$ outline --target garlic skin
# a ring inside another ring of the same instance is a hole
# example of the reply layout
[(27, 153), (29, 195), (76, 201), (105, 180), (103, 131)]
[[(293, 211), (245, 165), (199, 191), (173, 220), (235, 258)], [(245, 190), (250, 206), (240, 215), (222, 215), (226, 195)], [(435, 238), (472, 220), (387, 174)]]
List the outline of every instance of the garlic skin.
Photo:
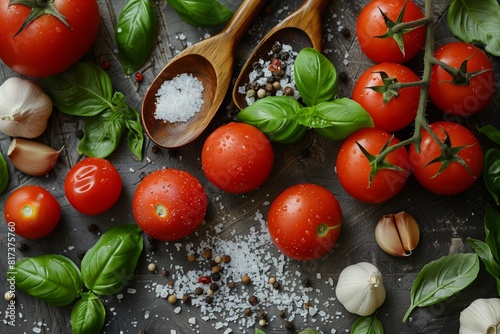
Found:
[(0, 131), (7, 135), (12, 137), (33, 138), (40, 136), (46, 130), (48, 121), (53, 109), (53, 105), (49, 96), (43, 91), (39, 85), (30, 80), (16, 77), (11, 77), (4, 82), (0, 87)]
[(409, 256), (419, 243), (420, 235), (419, 227), (414, 217), (404, 211), (394, 214), (389, 214), (385, 215), (380, 219), (375, 228), (375, 238), (380, 248), (390, 255), (402, 257)]
[(8, 150), (8, 156), (15, 167), (24, 173), (33, 176), (39, 176), (48, 174), (53, 168), (57, 162), (59, 156), (64, 147), (59, 150), (57, 150), (45, 144), (32, 140), (20, 138), (14, 138), (11, 143)]
[(468, 307), (461, 312), (460, 317), (460, 327), (459, 334), (500, 334), (500, 298), (492, 298), (490, 299), (477, 299), (471, 303)]
[(378, 307), (382, 305), (386, 297), (386, 291), (383, 282), (383, 278), (381, 273), (376, 266), (367, 262), (361, 262), (344, 268), (339, 277), (336, 288), (336, 296), (340, 303), (351, 313), (363, 316), (368, 316), (374, 313)]

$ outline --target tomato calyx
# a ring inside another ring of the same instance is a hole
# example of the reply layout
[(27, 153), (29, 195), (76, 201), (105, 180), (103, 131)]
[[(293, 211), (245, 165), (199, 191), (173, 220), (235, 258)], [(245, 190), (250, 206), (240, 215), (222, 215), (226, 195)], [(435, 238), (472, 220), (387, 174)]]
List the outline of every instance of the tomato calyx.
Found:
[(160, 217), (164, 217), (167, 216), (168, 212), (168, 209), (162, 204), (157, 204), (154, 209), (155, 209), (155, 213)]
[(327, 236), (330, 231), (336, 229), (340, 228), (340, 224), (338, 225), (330, 226), (324, 223), (322, 223), (318, 225), (316, 229), (316, 235), (323, 238)]
[[(441, 164), (440, 168), (436, 174), (432, 178), (439, 176), (453, 161), (463, 166), (472, 177), (477, 178), (472, 172), (467, 164), (458, 154), (461, 150), (466, 149), (474, 145), (467, 145), (452, 147), (451, 141), (449, 135), (445, 129), (441, 128), (445, 136), (444, 142), (438, 141), (440, 145), (441, 154), (427, 163), (422, 167), (424, 168), (434, 163), (439, 163)], [(435, 137), (434, 140), (438, 140)]]
[(383, 84), (378, 86), (365, 87), (383, 95), (383, 101), (384, 105), (388, 103), (393, 98), (397, 98), (399, 95), (399, 89), (394, 86), (399, 83), (396, 77), (389, 77), (387, 73), (383, 71), (376, 71), (375, 73), (379, 74), (382, 80)]
[[(385, 169), (404, 172), (408, 172), (408, 170), (390, 163), (385, 159), (389, 151), (388, 149), (390, 144), (394, 137), (393, 134), (390, 139), (385, 143), (380, 152), (383, 154), (375, 155), (368, 152), (360, 143), (356, 141), (357, 145), (369, 162), (370, 168), (368, 187), (370, 187), (373, 179), (377, 173), (381, 170)], [(385, 154), (382, 152), (388, 152)]]
[(71, 29), (71, 27), (64, 16), (57, 10), (53, 4), (54, 0), (9, 0), (9, 6), (16, 5), (22, 5), (31, 8), (30, 14), (28, 15), (18, 31), (14, 35), (14, 37), (20, 33), (32, 22), (38, 18), (44, 15), (50, 15), (56, 18), (62, 22), (67, 28)]
[(467, 72), (467, 62), (475, 56), (476, 52), (474, 52), (471, 56), (465, 59), (461, 64), (459, 68), (455, 68), (439, 60), (435, 59), (435, 63), (445, 70), (453, 79), (449, 81), (442, 81), (439, 83), (450, 83), (456, 86), (468, 86), (471, 79), (486, 72), (494, 70), (492, 69), (486, 69)]

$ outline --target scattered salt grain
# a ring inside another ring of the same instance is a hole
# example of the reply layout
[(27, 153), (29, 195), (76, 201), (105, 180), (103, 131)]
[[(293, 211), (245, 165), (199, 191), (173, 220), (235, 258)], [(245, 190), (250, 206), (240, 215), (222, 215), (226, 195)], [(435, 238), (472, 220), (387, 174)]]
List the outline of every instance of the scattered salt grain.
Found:
[(134, 294), (138, 291), (136, 289), (132, 288), (128, 288), (127, 291), (129, 294)]
[(203, 97), (204, 88), (202, 83), (195, 77), (191, 74), (183, 73), (170, 80), (165, 81), (160, 87), (156, 95), (156, 110), (154, 116), (157, 120), (162, 120), (166, 122), (185, 122), (194, 116), (201, 108), (204, 102)]

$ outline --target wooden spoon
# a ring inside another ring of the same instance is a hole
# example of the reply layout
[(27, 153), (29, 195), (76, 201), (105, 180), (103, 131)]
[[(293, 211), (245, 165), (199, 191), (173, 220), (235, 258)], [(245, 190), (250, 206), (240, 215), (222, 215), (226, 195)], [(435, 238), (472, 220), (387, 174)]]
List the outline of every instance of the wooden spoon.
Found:
[(253, 70), (253, 63), (261, 59), (265, 60), (269, 58), (269, 53), (273, 45), (277, 42), (284, 44), (290, 45), (294, 51), (298, 52), (305, 47), (312, 47), (320, 51), (322, 50), (322, 17), (324, 8), (331, 0), (305, 0), (303, 4), (281, 22), (271, 29), (256, 47), (242, 69), (235, 83), (232, 95), (235, 105), (240, 109), (245, 109), (248, 105), (244, 94), (238, 92), (239, 88), (248, 83), (249, 75)]
[[(158, 145), (165, 148), (175, 148), (188, 144), (197, 138), (204, 130), (213, 118), (227, 93), (232, 77), (235, 51), (235, 47), (248, 29), (267, 0), (244, 0), (222, 32), (187, 48), (177, 55), (166, 65), (152, 82), (145, 95), (142, 105), (141, 115), (145, 130), (148, 136)], [(204, 102), (199, 112), (186, 122), (167, 122), (155, 117), (157, 93), (162, 84), (166, 81), (172, 79), (182, 73), (191, 74), (199, 80), (204, 86), (203, 98)]]

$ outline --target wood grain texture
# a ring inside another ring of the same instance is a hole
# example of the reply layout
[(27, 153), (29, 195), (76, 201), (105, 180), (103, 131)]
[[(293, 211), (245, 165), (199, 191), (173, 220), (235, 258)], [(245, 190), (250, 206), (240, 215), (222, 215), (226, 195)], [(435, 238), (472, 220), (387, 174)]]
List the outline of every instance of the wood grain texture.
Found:
[[(221, 237), (230, 238), (235, 235), (244, 235), (260, 223), (253, 219), (257, 211), (265, 216), (270, 202), (285, 188), (300, 182), (310, 182), (323, 185), (336, 195), (343, 209), (344, 221), (338, 245), (332, 253), (321, 259), (307, 263), (291, 261), (288, 265), (291, 272), (299, 271), (304, 278), (310, 278), (315, 289), (311, 295), (320, 304), (334, 294), (334, 289), (324, 282), (330, 278), (335, 281), (343, 267), (361, 261), (370, 261), (382, 270), (387, 291), (387, 300), (377, 313), (387, 333), (458, 333), (458, 313), (478, 297), (497, 297), (494, 282), (483, 268), (473, 285), (450, 299), (431, 307), (415, 310), (407, 324), (400, 322), (409, 304), (409, 291), (418, 271), (428, 262), (450, 253), (471, 251), (466, 242), (469, 237), (484, 238), (483, 223), (484, 205), (489, 199), (481, 179), (467, 192), (454, 196), (438, 196), (424, 191), (412, 177), (398, 198), (379, 205), (362, 204), (353, 199), (342, 189), (335, 173), (335, 160), (340, 144), (311, 133), (295, 145), (275, 145), (275, 165), (270, 179), (257, 191), (238, 196), (222, 193), (207, 181), (201, 169), (200, 154), (204, 139), (218, 126), (232, 119), (236, 113), (229, 92), (218, 113), (205, 132), (188, 146), (173, 150), (152, 151), (154, 144), (147, 139), (144, 146), (144, 159), (139, 161), (129, 152), (125, 142), (108, 158), (118, 169), (123, 179), (123, 190), (118, 204), (103, 215), (88, 217), (77, 213), (64, 197), (63, 184), (66, 173), (79, 159), (76, 134), (83, 126), (81, 119), (54, 111), (47, 132), (38, 139), (56, 148), (65, 147), (54, 170), (45, 177), (33, 178), (18, 172), (9, 163), (10, 181), (9, 190), (28, 184), (41, 184), (55, 195), (62, 207), (61, 221), (53, 234), (39, 241), (26, 241), (28, 248), (25, 252), (16, 251), (16, 258), (55, 253), (66, 255), (79, 265), (78, 252), (90, 248), (109, 227), (133, 222), (131, 206), (133, 193), (142, 176), (154, 170), (165, 167), (187, 170), (201, 181), (210, 199), (206, 222), (197, 233), (181, 243), (201, 244), (207, 234), (214, 233), (214, 225), (222, 223)], [(156, 243), (154, 253), (145, 249), (139, 261), (135, 277), (128, 286), (138, 291), (134, 294), (124, 291), (122, 299), (118, 295), (102, 298), (107, 311), (104, 334), (137, 333), (142, 329), (150, 333), (223, 333), (224, 329), (216, 330), (213, 321), (202, 321), (199, 308), (184, 308), (180, 314), (174, 313), (174, 307), (151, 291), (152, 284), (165, 284), (166, 280), (160, 273), (150, 273), (147, 269), (148, 262), (155, 261), (159, 268), (174, 265), (186, 266), (185, 252), (176, 250), (174, 244)], [(99, 64), (103, 61), (111, 62), (109, 73), (115, 90), (123, 92), (132, 106), (139, 110), (148, 86), (168, 61), (187, 46), (219, 32), (223, 27), (195, 28), (183, 23), (165, 0), (154, 1), (158, 17), (157, 42), (149, 60), (142, 69), (144, 81), (139, 83), (124, 74), (118, 61), (113, 29), (125, 0), (98, 0), (101, 11), (102, 24), (98, 37), (85, 59)], [(361, 52), (355, 36), (356, 17), (368, 0), (331, 0), (323, 14), (324, 53), (334, 64), (339, 72), (345, 72), (349, 79), (339, 85), (339, 95), (349, 97), (356, 79), (372, 64)], [(376, 244), (373, 233), (375, 224), (383, 214), (396, 212), (405, 210), (414, 215), (421, 226), (421, 243), (409, 258), (394, 258), (382, 252)], [(70, 307), (52, 307), (19, 292), (16, 299), (16, 327), (11, 327), (0, 321), (0, 334), (32, 333), (34, 328), (40, 328), (42, 333), (70, 333)], [(238, 74), (248, 55), (268, 31), (301, 4), (301, 0), (269, 0), (266, 9), (261, 12), (236, 49), (234, 77)], [(358, 317), (347, 313), (339, 303), (332, 303), (327, 311), (335, 317), (326, 323), (318, 316), (294, 322), (297, 328), (313, 327), (327, 333), (346, 333)], [(500, 108), (499, 92), (485, 111), (478, 115), (461, 121), (475, 131), (475, 125), (491, 123), (500, 126), (497, 113)], [(444, 15), (449, 1), (435, 0), (436, 46), (453, 39), (447, 28)], [(7, 266), (6, 224), (0, 223), (0, 277), (4, 277)], [(282, 320), (277, 318), (265, 329), (266, 333), (287, 333)], [(0, 82), (16, 74), (1, 63), (0, 68)], [(5, 156), (12, 138), (0, 134), (0, 147)], [(234, 333), (253, 333), (253, 329), (228, 323)], [(223, 0), (232, 11), (237, 9), (241, 1)], [(99, 233), (87, 232), (87, 226), (90, 222), (98, 225)], [(443, 117), (429, 105), (429, 119)], [(3, 300), (0, 304), (0, 318), (4, 318), (7, 305)], [(7, 192), (0, 196), (1, 219)], [(500, 60), (493, 58), (496, 74), (500, 73)], [(349, 29), (351, 36), (345, 37), (340, 31), (341, 26)], [(8, 290), (7, 281), (1, 279), (2, 292)], [(414, 60), (408, 65), (419, 69), (419, 60)], [(191, 316), (197, 319), (196, 327), (189, 323)], [(275, 316), (278, 312), (271, 307), (269, 314)], [(279, 256), (279, 251), (271, 249), (273, 255)], [(423, 8), (423, 0), (417, 0), (418, 4)], [(488, 142), (481, 138), (486, 148)]]

